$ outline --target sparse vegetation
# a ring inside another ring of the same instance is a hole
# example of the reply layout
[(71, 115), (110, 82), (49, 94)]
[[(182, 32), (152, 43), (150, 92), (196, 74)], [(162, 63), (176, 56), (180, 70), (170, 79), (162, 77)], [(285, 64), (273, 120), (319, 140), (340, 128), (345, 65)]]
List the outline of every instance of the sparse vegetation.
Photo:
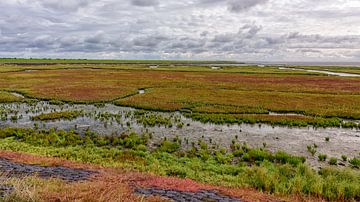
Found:
[[(137, 122), (140, 123), (146, 127), (163, 126), (167, 126), (165, 127), (171, 128), (175, 122), (177, 122), (176, 117), (174, 121), (172, 117), (166, 117), (160, 114), (150, 113), (152, 112), (146, 112), (142, 110), (138, 110), (134, 112), (134, 116)], [(181, 122), (179, 122), (177, 126), (180, 127), (182, 127)]]
[(307, 148), (308, 151), (313, 157), (317, 151), (316, 147), (317, 149), (317, 146), (315, 145), (308, 145)]

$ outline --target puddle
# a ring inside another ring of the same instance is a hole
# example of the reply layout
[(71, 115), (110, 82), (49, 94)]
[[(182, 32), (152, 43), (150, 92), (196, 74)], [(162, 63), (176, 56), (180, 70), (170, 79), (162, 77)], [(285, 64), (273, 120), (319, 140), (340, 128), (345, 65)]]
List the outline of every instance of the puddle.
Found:
[[(265, 124), (256, 124), (224, 125), (206, 124), (184, 117), (178, 112), (171, 113), (159, 112), (147, 112), (151, 115), (166, 117), (171, 120), (172, 124), (165, 126), (145, 126), (134, 117), (136, 110), (132, 108), (115, 106), (111, 104), (107, 104), (103, 107), (97, 107), (93, 105), (85, 105), (79, 104), (73, 105), (65, 104), (61, 106), (57, 105), (52, 105), (47, 102), (39, 102), (34, 105), (30, 105), (23, 103), (0, 104), (0, 128), (9, 127), (34, 128), (35, 124), (38, 128), (48, 129), (53, 128), (67, 130), (74, 130), (80, 133), (84, 133), (88, 129), (102, 135), (118, 134), (131, 131), (139, 133), (148, 132), (153, 134), (150, 144), (156, 144), (163, 140), (164, 136), (170, 139), (177, 136), (182, 139), (182, 147), (185, 148), (191, 147), (192, 142), (197, 143), (200, 138), (208, 143), (216, 144), (220, 147), (229, 148), (235, 138), (238, 143), (246, 143), (250, 146), (255, 147), (263, 147), (265, 142), (267, 149), (274, 152), (282, 150), (291, 154), (305, 156), (309, 164), (314, 167), (321, 166), (316, 157), (319, 153), (326, 154), (330, 157), (336, 157), (341, 160), (341, 155), (345, 155), (351, 158), (359, 155), (360, 149), (360, 131), (353, 129), (336, 128), (292, 127), (287, 127), (273, 126)], [(68, 111), (70, 110), (79, 110), (83, 111), (84, 115), (73, 120), (60, 120), (43, 122), (39, 121), (32, 121), (31, 117), (43, 113), (47, 113), (57, 111)], [(318, 145), (317, 153), (315, 157), (311, 156), (307, 150), (307, 145), (312, 145), (314, 144)], [(16, 116), (18, 120), (11, 120), (11, 116)], [(330, 141), (325, 140), (328, 136)]]
[(335, 76), (346, 77), (360, 77), (360, 74), (343, 73), (327, 71), (323, 70), (311, 70), (299, 68), (285, 68), (281, 67), (278, 69), (283, 70), (288, 70), (301, 71), (305, 71), (315, 73), (321, 73)]
[(24, 96), (18, 93), (13, 92), (10, 94), (20, 98), (26, 98)]
[(290, 116), (298, 116), (305, 117), (305, 115), (296, 113), (281, 113), (273, 112), (269, 112), (269, 115), (276, 116), (285, 116), (283, 115)]
[(220, 70), (222, 68), (218, 66), (212, 66), (211, 69), (214, 70)]

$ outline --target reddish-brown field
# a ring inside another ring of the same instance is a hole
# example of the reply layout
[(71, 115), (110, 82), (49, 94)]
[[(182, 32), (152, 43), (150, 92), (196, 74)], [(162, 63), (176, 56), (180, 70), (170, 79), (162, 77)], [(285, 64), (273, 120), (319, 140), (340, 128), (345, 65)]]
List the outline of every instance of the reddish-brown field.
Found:
[[(19, 91), (31, 97), (46, 99), (56, 99), (68, 101), (87, 102), (114, 101), (118, 104), (141, 108), (164, 110), (172, 110), (189, 109), (200, 112), (235, 113), (256, 113), (263, 110), (286, 112), (299, 112), (311, 115), (330, 116), (337, 116), (349, 118), (360, 118), (360, 78), (355, 78), (313, 75), (250, 74), (215, 72), (164, 71), (109, 69), (56, 69), (27, 72), (9, 72), (1, 73), (0, 82), (0, 89), (11, 91)], [(138, 89), (147, 89), (145, 94), (137, 94)]]

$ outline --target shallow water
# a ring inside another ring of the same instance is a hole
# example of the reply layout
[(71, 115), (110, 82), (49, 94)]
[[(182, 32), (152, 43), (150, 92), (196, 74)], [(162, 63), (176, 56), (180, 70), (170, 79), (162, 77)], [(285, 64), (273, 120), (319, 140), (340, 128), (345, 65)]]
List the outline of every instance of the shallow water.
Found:
[[(318, 144), (318, 153), (326, 154), (330, 157), (336, 157), (340, 159), (341, 155), (346, 155), (350, 158), (359, 156), (360, 148), (360, 131), (353, 129), (331, 128), (315, 128), (311, 127), (297, 128), (281, 127), (262, 124), (248, 125), (250, 124), (230, 125), (224, 125), (206, 124), (194, 121), (183, 116), (178, 112), (171, 113), (153, 112), (149, 113), (171, 118), (173, 127), (158, 126), (152, 127), (145, 127), (134, 118), (135, 109), (107, 104), (102, 108), (91, 105), (52, 105), (47, 102), (40, 102), (35, 105), (30, 105), (22, 103), (4, 104), (0, 104), (0, 117), (7, 113), (7, 118), (0, 121), (0, 127), (10, 127), (33, 128), (35, 123), (41, 128), (47, 129), (52, 128), (67, 130), (73, 130), (83, 133), (88, 129), (102, 135), (119, 134), (123, 132), (133, 131), (138, 133), (147, 132), (152, 133), (153, 137), (150, 143), (157, 144), (165, 137), (169, 139), (178, 136), (183, 140), (183, 147), (190, 147), (192, 142), (196, 143), (199, 139), (217, 144), (220, 147), (228, 147), (235, 138), (238, 143), (246, 143), (253, 147), (263, 147), (264, 143), (269, 150), (274, 151), (282, 150), (291, 154), (305, 156), (310, 164), (315, 167), (321, 166), (317, 159), (309, 154), (307, 150), (307, 145)], [(31, 117), (43, 113), (47, 113), (55, 111), (67, 111), (70, 110), (81, 110), (85, 115), (72, 120), (40, 121), (32, 121)], [(11, 116), (18, 116), (18, 121), (11, 121)], [(179, 122), (183, 123), (183, 127), (176, 126)], [(330, 138), (329, 142), (324, 141), (326, 137)], [(106, 118), (100, 118), (101, 115)]]
[(343, 73), (327, 71), (323, 70), (311, 70), (299, 68), (285, 68), (281, 67), (278, 69), (284, 70), (288, 70), (301, 71), (305, 71), (315, 73), (321, 73), (335, 76), (346, 77), (360, 77), (360, 74)]
[(26, 98), (24, 96), (18, 93), (12, 92), (11, 94), (17, 97), (22, 98)]

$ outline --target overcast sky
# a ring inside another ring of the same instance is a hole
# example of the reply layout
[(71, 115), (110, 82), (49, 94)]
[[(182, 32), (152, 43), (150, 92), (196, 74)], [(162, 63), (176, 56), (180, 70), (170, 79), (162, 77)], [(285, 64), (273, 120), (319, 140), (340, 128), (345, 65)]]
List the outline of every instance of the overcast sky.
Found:
[(214, 59), (248, 61), (360, 61), (360, 0), (1, 0), (0, 5), (0, 57), (23, 57), (84, 58), (147, 59)]

